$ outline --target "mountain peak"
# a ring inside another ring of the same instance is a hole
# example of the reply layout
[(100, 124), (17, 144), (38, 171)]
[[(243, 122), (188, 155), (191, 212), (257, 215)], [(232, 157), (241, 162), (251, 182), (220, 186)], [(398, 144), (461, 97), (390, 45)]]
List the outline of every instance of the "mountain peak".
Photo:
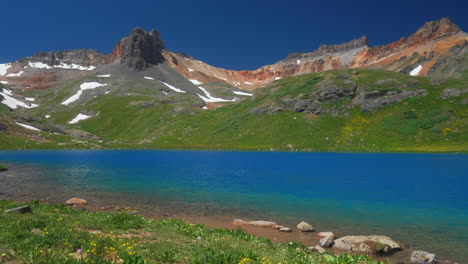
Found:
[(423, 39), (430, 40), (448, 35), (451, 35), (463, 31), (447, 17), (441, 18), (443, 19), (427, 22), (413, 34), (408, 39)]
[(158, 31), (154, 29), (149, 33), (138, 27), (133, 29), (129, 35), (121, 40), (114, 48), (114, 49), (110, 56), (112, 61), (120, 58), (120, 63), (125, 64), (130, 68), (132, 68), (138, 71), (142, 71), (153, 65), (159, 64), (164, 62), (164, 58), (161, 52), (166, 48), (162, 39), (161, 39)]

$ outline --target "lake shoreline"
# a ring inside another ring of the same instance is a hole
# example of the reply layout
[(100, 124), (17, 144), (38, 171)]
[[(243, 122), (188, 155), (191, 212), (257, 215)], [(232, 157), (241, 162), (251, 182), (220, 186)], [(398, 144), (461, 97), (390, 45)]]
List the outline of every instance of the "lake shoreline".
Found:
[[(298, 242), (303, 244), (308, 247), (313, 247), (319, 245), (320, 237), (316, 234), (319, 232), (333, 232), (333, 230), (316, 230), (312, 232), (301, 232), (294, 226), (288, 226), (294, 231), (290, 232), (281, 232), (272, 228), (246, 225), (238, 225), (234, 223), (236, 216), (232, 215), (210, 215), (188, 214), (181, 212), (178, 214), (173, 214), (166, 212), (159, 212), (156, 210), (140, 209), (141, 204), (130, 203), (122, 204), (110, 201), (97, 199), (90, 201), (87, 205), (75, 206), (71, 206), (77, 210), (85, 210), (93, 212), (115, 213), (122, 212), (129, 212), (141, 215), (145, 217), (157, 220), (172, 219), (179, 219), (191, 224), (201, 224), (211, 228), (241, 229), (246, 232), (257, 237), (261, 237), (269, 239), (276, 243), (281, 243)], [(373, 260), (388, 261), (391, 263), (403, 263), (410, 264), (411, 254), (416, 250), (425, 250), (423, 249), (414, 249), (410, 248), (400, 241), (396, 241), (402, 245), (402, 249), (387, 256), (381, 256), (369, 255)], [(64, 204), (65, 200), (60, 200), (56, 198), (51, 200), (47, 199), (24, 199), (24, 196), (18, 197), (9, 197), (13, 199), (5, 199), (0, 192), (0, 200), (9, 200), (21, 204), (25, 204), (35, 201), (39, 201), (46, 204)], [(332, 248), (326, 248), (326, 252), (333, 254), (364, 254), (357, 252), (351, 252), (331, 247)], [(439, 260), (441, 264), (457, 264), (448, 260)], [(275, 221), (275, 219), (245, 219), (250, 221), (259, 220)], [(344, 235), (335, 237), (335, 239), (348, 235), (354, 234), (346, 234)], [(377, 234), (381, 236), (386, 234)]]

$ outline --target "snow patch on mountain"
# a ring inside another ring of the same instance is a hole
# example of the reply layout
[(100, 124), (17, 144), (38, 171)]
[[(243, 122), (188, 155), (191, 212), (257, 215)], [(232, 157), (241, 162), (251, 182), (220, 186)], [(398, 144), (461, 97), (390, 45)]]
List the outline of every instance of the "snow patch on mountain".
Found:
[(194, 70), (190, 68), (188, 68), (189, 73), (190, 72), (194, 72)]
[(35, 131), (39, 131), (41, 130), (37, 128), (29, 125), (17, 122), (15, 122), (16, 124), (24, 128)]
[(144, 76), (144, 79), (152, 80), (156, 80), (154, 78), (150, 77)]
[(194, 79), (189, 79), (189, 81), (196, 85), (199, 85), (203, 83), (199, 81)]
[(237, 91), (233, 91), (234, 94), (248, 96), (253, 96), (253, 94), (244, 92)]
[(3, 89), (1, 93), (0, 91), (0, 96), (1, 94), (3, 98), (4, 99), (0, 102), (8, 106), (9, 108), (14, 109), (19, 108), (17, 107), (32, 108), (39, 106), (36, 104), (29, 104), (21, 101), (12, 97), (12, 92), (6, 89)]
[(52, 67), (47, 64), (40, 62), (29, 62), (28, 65), (29, 67), (43, 69), (51, 69), (54, 67)]
[(112, 75), (110, 74), (107, 74), (103, 75), (97, 75), (98, 78), (108, 78)]
[(80, 90), (60, 104), (64, 105), (68, 105), (78, 100), (84, 90), (94, 89), (100, 87), (105, 86), (108, 84), (103, 84), (96, 82), (86, 82), (80, 85)]
[(6, 81), (0, 81), (1, 84), (8, 84), (10, 82)]
[(7, 72), (8, 69), (12, 66), (11, 63), (7, 63), (3, 64), (0, 64), (0, 76), (4, 76)]
[(181, 93), (186, 93), (186, 92), (171, 85), (170, 85), (167, 83), (161, 81), (159, 81), (170, 89), (176, 92)]
[(80, 121), (85, 120), (93, 116), (87, 116), (89, 115), (79, 113), (75, 118), (68, 122), (70, 124), (75, 124), (79, 122)]
[(231, 100), (220, 98), (213, 97), (206, 89), (202, 87), (197, 87), (206, 95), (204, 96), (197, 94), (204, 102), (232, 102), (236, 101), (236, 98), (235, 98)]
[(35, 101), (35, 98), (29, 97), (25, 97), (25, 100), (33, 102)]
[(11, 73), (5, 76), (8, 77), (17, 77), (21, 76), (24, 72), (25, 71), (21, 71), (17, 73)]
[(411, 76), (415, 76), (419, 75), (420, 72), (422, 68), (422, 65), (420, 65), (418, 66), (410, 72), (410, 74)]

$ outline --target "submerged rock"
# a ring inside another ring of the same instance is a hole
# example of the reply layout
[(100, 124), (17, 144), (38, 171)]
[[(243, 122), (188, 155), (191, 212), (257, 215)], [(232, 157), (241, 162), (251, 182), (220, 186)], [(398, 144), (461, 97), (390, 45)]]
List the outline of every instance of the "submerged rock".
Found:
[(67, 205), (73, 205), (82, 206), (87, 205), (87, 201), (85, 199), (77, 198), (71, 198), (64, 203)]
[(279, 229), (279, 231), (284, 232), (290, 232), (294, 231), (290, 228), (286, 227), (283, 227)]
[(322, 237), (330, 237), (334, 238), (335, 236), (333, 232), (319, 232), (318, 231), (317, 236)]
[(272, 228), (278, 225), (276, 222), (261, 220), (251, 221), (247, 221), (240, 219), (235, 219), (233, 223), (235, 225), (249, 225), (261, 227), (272, 227)]
[(419, 250), (418, 251), (414, 251), (411, 255), (411, 259), (410, 260), (412, 264), (433, 264), (437, 263), (436, 259), (436, 255), (434, 254)]
[(314, 231), (314, 227), (306, 222), (304, 221), (300, 222), (297, 226), (297, 230), (298, 229), (303, 232), (307, 232)]
[(357, 252), (366, 254), (379, 255), (388, 255), (401, 249), (401, 245), (392, 239), (388, 237), (384, 236), (345, 236), (334, 241), (334, 248), (336, 248), (353, 252)]

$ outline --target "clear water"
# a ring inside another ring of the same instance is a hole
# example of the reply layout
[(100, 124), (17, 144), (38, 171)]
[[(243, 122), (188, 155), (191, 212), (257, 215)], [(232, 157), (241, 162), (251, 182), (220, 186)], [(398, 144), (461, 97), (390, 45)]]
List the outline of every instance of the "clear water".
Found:
[(468, 259), (468, 155), (410, 154), (374, 154), (251, 152), (195, 151), (155, 151), (114, 150), (110, 151), (0, 151), (0, 162), (12, 168), (9, 172), (0, 174), (0, 199), (34, 193), (65, 194), (95, 193), (104, 196), (112, 194), (124, 199), (138, 200), (168, 209), (205, 214), (224, 212), (241, 217), (261, 218), (292, 224), (304, 219), (315, 224), (319, 230), (331, 230), (340, 235), (378, 234), (387, 235), (411, 247), (436, 253), (439, 257), (462, 263)]

